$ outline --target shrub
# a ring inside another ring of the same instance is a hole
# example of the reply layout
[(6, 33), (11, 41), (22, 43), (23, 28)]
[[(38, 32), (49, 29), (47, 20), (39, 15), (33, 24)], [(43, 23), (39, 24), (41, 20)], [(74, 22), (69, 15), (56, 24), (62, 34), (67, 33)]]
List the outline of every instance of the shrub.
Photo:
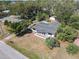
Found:
[(70, 45), (66, 47), (66, 52), (67, 50), (68, 54), (77, 54), (79, 51), (79, 47), (74, 44), (68, 44)]
[(57, 33), (63, 32), (63, 30), (65, 26), (65, 24), (60, 24), (60, 25), (57, 30)]
[(56, 39), (63, 41), (65, 41), (65, 34), (63, 33), (58, 33), (56, 37)]
[(79, 22), (75, 22), (71, 23), (71, 26), (74, 28), (79, 30)]
[(5, 19), (4, 25), (8, 25), (8, 21), (6, 20)]
[(66, 26), (61, 28), (62, 31), (58, 30), (61, 31), (57, 33), (56, 38), (62, 41), (64, 41), (73, 42), (76, 37), (77, 37), (77, 33), (76, 30), (69, 26)]
[(77, 14), (75, 14), (71, 16), (68, 24), (74, 28), (79, 30), (79, 15)]
[(15, 33), (15, 34), (19, 33), (28, 28), (28, 27), (32, 22), (29, 20), (23, 20), (20, 22), (14, 22), (12, 23), (7, 21), (6, 20), (4, 24), (8, 26), (9, 28), (7, 29), (11, 32)]
[(47, 46), (51, 49), (54, 47), (59, 47), (60, 45), (60, 43), (56, 40), (51, 38), (47, 38), (46, 41), (45, 41)]

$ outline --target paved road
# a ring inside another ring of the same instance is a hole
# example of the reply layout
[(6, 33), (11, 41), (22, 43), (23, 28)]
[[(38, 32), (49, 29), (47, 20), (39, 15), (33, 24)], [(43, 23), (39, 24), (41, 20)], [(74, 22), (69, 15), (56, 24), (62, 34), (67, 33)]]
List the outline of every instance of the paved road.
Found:
[(0, 59), (30, 59), (26, 57), (17, 51), (6, 44), (4, 42), (0, 41)]

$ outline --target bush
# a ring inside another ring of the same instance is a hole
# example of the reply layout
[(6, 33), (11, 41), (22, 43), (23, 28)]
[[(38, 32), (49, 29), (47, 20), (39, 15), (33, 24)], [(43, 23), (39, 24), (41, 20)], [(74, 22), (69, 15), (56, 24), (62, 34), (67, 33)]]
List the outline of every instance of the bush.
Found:
[(60, 43), (56, 40), (51, 38), (47, 38), (46, 41), (45, 41), (47, 46), (51, 49), (54, 47), (59, 47), (60, 45)]
[(12, 23), (7, 21), (6, 20), (4, 24), (10, 27), (7, 29), (11, 32), (14, 32), (16, 34), (21, 32), (22, 30), (27, 29), (27, 28), (32, 22), (29, 20), (23, 20), (20, 22), (16, 22)]
[(6, 20), (5, 19), (4, 25), (8, 25), (8, 21)]
[(65, 26), (65, 24), (60, 24), (60, 25), (57, 30), (57, 33), (63, 32), (63, 30)]
[(79, 30), (79, 22), (75, 22), (71, 23), (71, 26), (74, 28)]
[(11, 26), (11, 21), (5, 20), (4, 25), (9, 26)]
[(56, 37), (56, 39), (63, 41), (65, 41), (65, 34), (63, 33), (58, 33)]
[(71, 16), (69, 21), (69, 25), (70, 24), (74, 22), (79, 22), (79, 15), (77, 14), (75, 14)]
[(79, 30), (79, 15), (77, 14), (75, 14), (71, 16), (68, 24), (74, 28)]
[(38, 14), (37, 12), (36, 19), (37, 20), (39, 21), (48, 20), (49, 16), (49, 15), (43, 12), (39, 12)]
[(62, 41), (64, 41), (73, 42), (76, 37), (77, 37), (77, 33), (76, 30), (69, 26), (64, 26), (66, 27), (61, 27), (60, 26), (61, 30), (59, 28), (56, 36), (57, 40), (58, 39)]
[(66, 51), (70, 54), (77, 54), (79, 51), (79, 47), (74, 44), (68, 44), (70, 45), (66, 47)]

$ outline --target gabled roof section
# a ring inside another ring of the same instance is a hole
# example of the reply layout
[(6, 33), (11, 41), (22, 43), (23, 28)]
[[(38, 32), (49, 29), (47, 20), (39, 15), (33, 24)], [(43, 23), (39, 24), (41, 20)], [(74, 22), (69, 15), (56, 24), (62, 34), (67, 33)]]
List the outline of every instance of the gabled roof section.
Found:
[(56, 21), (54, 21), (51, 23), (40, 22), (33, 27), (37, 32), (42, 33), (50, 33), (54, 35), (57, 30), (58, 27), (60, 23), (59, 22), (55, 20)]

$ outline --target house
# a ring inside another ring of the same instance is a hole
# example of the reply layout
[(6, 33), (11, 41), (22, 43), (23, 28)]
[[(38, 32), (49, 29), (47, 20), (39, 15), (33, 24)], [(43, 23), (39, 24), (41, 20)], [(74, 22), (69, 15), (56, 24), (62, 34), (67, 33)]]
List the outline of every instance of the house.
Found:
[(0, 19), (6, 17), (10, 15), (10, 10), (2, 10), (4, 11), (0, 11)]
[(57, 21), (55, 20), (51, 23), (49, 23), (45, 21), (42, 21), (36, 24), (32, 27), (32, 30), (36, 36), (40, 37), (45, 39), (49, 37), (54, 37), (58, 27), (60, 23)]
[(6, 20), (12, 22), (12, 23), (15, 22), (20, 22), (22, 20), (18, 18), (21, 16), (10, 15), (10, 16), (5, 17), (0, 19), (1, 22), (5, 22)]

